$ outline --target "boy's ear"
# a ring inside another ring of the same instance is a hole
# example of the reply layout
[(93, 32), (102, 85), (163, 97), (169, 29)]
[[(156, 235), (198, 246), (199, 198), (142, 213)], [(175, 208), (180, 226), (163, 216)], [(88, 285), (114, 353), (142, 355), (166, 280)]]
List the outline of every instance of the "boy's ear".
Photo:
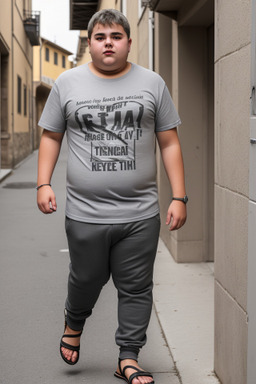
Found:
[(132, 40), (130, 37), (128, 40), (129, 50), (128, 51), (130, 52), (132, 41)]
[(89, 53), (90, 53), (90, 49), (91, 45), (90, 40), (88, 37), (87, 41), (89, 49)]

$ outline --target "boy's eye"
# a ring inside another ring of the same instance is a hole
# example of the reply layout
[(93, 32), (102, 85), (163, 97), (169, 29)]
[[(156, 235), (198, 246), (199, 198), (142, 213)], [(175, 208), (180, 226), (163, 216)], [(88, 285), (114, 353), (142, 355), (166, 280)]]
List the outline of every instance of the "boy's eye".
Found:
[[(111, 37), (111, 39), (116, 40), (120, 40), (121, 38), (121, 36), (117, 35), (115, 35)], [(103, 41), (104, 39), (104, 37), (102, 36), (97, 36), (94, 38), (98, 41)]]

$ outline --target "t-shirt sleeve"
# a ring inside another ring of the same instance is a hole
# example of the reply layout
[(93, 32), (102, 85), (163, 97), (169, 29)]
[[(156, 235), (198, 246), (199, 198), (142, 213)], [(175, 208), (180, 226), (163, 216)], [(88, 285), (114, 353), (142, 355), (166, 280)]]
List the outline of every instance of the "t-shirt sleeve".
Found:
[(61, 105), (60, 96), (58, 88), (55, 82), (51, 90), (40, 118), (38, 125), (47, 130), (58, 132), (64, 132), (66, 128), (66, 122), (63, 109)]
[(163, 131), (171, 129), (176, 127), (181, 124), (181, 121), (170, 94), (168, 89), (166, 85), (165, 84), (160, 102), (156, 111), (156, 119), (155, 130), (158, 131)]

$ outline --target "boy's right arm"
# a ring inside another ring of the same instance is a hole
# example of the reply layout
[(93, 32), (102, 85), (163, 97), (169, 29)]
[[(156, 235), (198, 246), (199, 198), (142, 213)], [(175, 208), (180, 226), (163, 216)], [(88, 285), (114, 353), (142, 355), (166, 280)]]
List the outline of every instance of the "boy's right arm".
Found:
[[(62, 140), (65, 133), (60, 133), (44, 130), (41, 138), (39, 150), (38, 161), (38, 173), (37, 186), (45, 184), (50, 184), (52, 175), (59, 156)], [(48, 214), (56, 211), (57, 207), (55, 195), (51, 187), (46, 185), (47, 186), (43, 186), (37, 190), (37, 201), (38, 207), (43, 213)]]

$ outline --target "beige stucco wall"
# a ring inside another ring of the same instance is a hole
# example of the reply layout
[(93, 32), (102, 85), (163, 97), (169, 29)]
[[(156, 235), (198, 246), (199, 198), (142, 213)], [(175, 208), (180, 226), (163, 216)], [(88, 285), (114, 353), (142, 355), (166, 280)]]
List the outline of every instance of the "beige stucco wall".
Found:
[[(24, 54), (21, 47), (20, 47), (19, 43), (14, 40), (13, 45), (13, 55), (16, 57), (13, 64), (14, 68), (14, 80), (13, 78), (14, 84), (14, 122), (15, 132), (19, 133), (23, 132), (29, 132), (29, 114), (30, 110), (29, 99), (29, 94), (32, 88), (32, 59), (29, 63), (27, 60), (24, 60)], [(21, 114), (17, 113), (18, 105), (18, 101), (16, 96), (18, 92), (17, 85), (17, 75), (22, 79), (22, 87), (21, 92), (22, 96), (21, 109)], [(24, 86), (28, 87), (27, 88), (27, 116), (24, 115), (24, 99), (23, 94)]]
[[(157, 13), (155, 15), (155, 71), (162, 76), (166, 83), (172, 96), (173, 96), (173, 69), (175, 65), (174, 61), (178, 52), (173, 51), (177, 48), (173, 42), (173, 29), (175, 29), (172, 19), (164, 15)], [(169, 248), (173, 252), (173, 256), (177, 254), (177, 249), (176, 234), (171, 234), (164, 225), (166, 216), (167, 209), (171, 200), (171, 190), (169, 181), (162, 163), (160, 153), (157, 146), (157, 176), (160, 208), (162, 225), (161, 230), (161, 236), (167, 245), (169, 243)], [(178, 98), (174, 99), (176, 107), (178, 108)], [(176, 79), (178, 75), (177, 71), (174, 78)], [(173, 241), (170, 240), (172, 236)]]
[[(11, 47), (11, 27), (12, 29), (11, 18), (11, 2), (6, 2), (8, 1), (1, 0), (1, 4), (0, 21), (0, 29), (1, 33), (9, 47)], [(7, 24), (6, 20), (10, 20)]]
[(99, 6), (99, 10), (104, 9), (110, 8), (113, 9), (118, 9), (120, 8), (116, 8), (120, 5), (115, 1), (117, 0), (101, 0)]
[(215, 370), (223, 383), (241, 384), (246, 382), (247, 330), (247, 269), (248, 235), (249, 141), (250, 91), (250, 49), (251, 27), (251, 0), (242, 1), (236, 0), (231, 2), (216, 0), (215, 5), (215, 36), (216, 40), (215, 47), (215, 191)]
[(138, 54), (138, 64), (146, 68), (150, 67), (149, 66), (149, 40), (148, 14), (148, 7), (141, 17), (140, 21), (138, 25), (138, 32), (137, 36), (138, 46), (137, 50)]
[(34, 82), (38, 82), (41, 80), (40, 75), (41, 68), (40, 67), (40, 56), (41, 46), (36, 46), (34, 47), (33, 48), (33, 80)]
[[(1, 138), (1, 166), (4, 168), (11, 168), (27, 156), (32, 151), (32, 112), (31, 108), (32, 102), (32, 48), (26, 35), (23, 23), (24, 16), (23, 13), (23, 8), (25, 4), (26, 10), (31, 10), (31, 0), (27, 0), (25, 3), (21, 0), (1, 2), (0, 23), (0, 30), (2, 43), (7, 47), (8, 53), (5, 59), (8, 63), (8, 69), (3, 75), (8, 78), (7, 82), (8, 86), (6, 91), (8, 95), (7, 108), (7, 114), (5, 110), (4, 125), (1, 129), (4, 133)], [(21, 95), (22, 93), (21, 109), (21, 113), (18, 113), (17, 102), (17, 76), (20, 76), (22, 82)], [(27, 114), (24, 116), (24, 85), (27, 89)]]
[[(5, 69), (2, 68), (2, 75), (6, 78), (1, 80), (1, 87), (4, 84), (6, 95), (6, 99), (4, 103), (2, 99), (1, 112), (1, 168), (10, 168), (12, 164), (12, 127), (11, 123), (12, 109), (12, 75), (11, 77), (12, 69), (12, 55), (11, 49), (12, 43), (12, 34), (11, 11), (11, 2), (1, 1), (0, 23), (1, 43), (6, 47), (1, 49), (1, 55), (6, 55), (2, 60), (6, 60)], [(11, 22), (6, 22), (7, 19)]]
[[(174, 28), (172, 19), (162, 14), (156, 13), (155, 18), (155, 71), (161, 74), (167, 85), (173, 97), (173, 61), (175, 60), (175, 53), (177, 55), (177, 51), (174, 53), (173, 51), (175, 48), (173, 42), (173, 28)], [(176, 107), (178, 107), (178, 99), (174, 100)], [(162, 59), (163, 55), (164, 51), (164, 59)], [(176, 71), (176, 77), (178, 74)]]
[(136, 63), (138, 62), (138, 5), (137, 0), (131, 0), (129, 1), (129, 5), (127, 8), (127, 12), (126, 16), (129, 22), (131, 30), (131, 36), (132, 40), (131, 51), (130, 51), (128, 60), (131, 62)]

